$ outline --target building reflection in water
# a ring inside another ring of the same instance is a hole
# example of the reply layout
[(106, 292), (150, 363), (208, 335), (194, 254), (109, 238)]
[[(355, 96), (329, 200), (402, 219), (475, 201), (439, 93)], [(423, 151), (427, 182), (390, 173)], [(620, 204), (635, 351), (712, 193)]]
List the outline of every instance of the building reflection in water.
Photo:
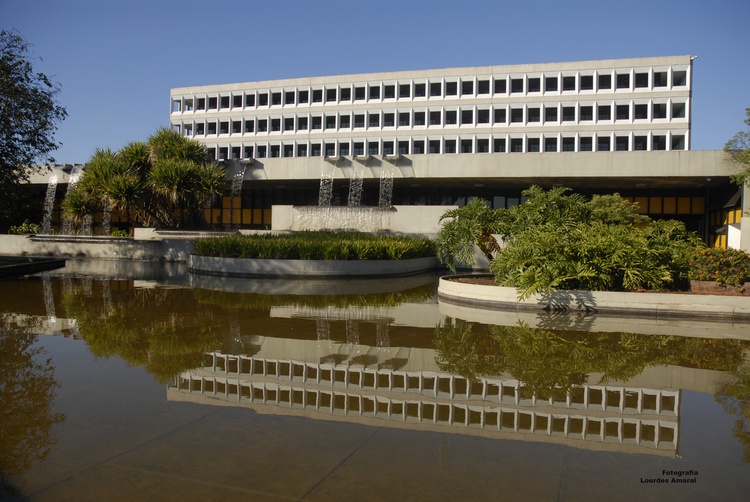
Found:
[[(168, 388), (169, 400), (247, 407), (262, 413), (303, 416), (316, 419), (344, 421), (368, 425), (465, 434), (500, 439), (514, 439), (564, 444), (587, 449), (676, 456), (678, 447), (681, 390), (623, 385), (581, 385), (567, 391), (564, 399), (540, 398), (518, 380), (508, 376), (468, 378), (441, 370), (435, 348), (390, 347), (387, 328), (394, 319), (388, 309), (330, 308), (301, 308), (277, 309), (274, 315), (308, 319), (315, 324), (316, 341), (245, 335), (246, 347), (252, 346), (251, 354), (206, 353), (202, 367), (180, 374)], [(358, 333), (367, 324), (375, 324), (376, 346), (360, 345)], [(330, 340), (332, 323), (344, 323), (346, 330), (345, 343)]]

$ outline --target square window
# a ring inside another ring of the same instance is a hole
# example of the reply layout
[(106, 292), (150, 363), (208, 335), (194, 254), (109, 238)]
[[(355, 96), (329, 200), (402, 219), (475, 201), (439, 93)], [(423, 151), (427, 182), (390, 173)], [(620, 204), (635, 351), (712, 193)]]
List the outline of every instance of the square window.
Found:
[(378, 155), (379, 153), (379, 145), (377, 141), (372, 141), (368, 143), (368, 154), (371, 155)]
[(285, 93), (285, 104), (295, 104), (295, 94), (297, 94), (293, 91), (288, 91), (286, 92)]
[(672, 85), (675, 86), (683, 86), (687, 85), (686, 71), (673, 71)]
[(612, 109), (611, 105), (605, 105), (597, 104), (598, 118), (599, 121), (604, 121), (611, 120), (612, 116)]
[(617, 136), (616, 139), (615, 146), (615, 150), (618, 151), (628, 151), (629, 149), (629, 137), (625, 136)]
[(610, 151), (610, 137), (598, 137), (597, 140), (597, 151)]
[(441, 112), (439, 111), (433, 111), (429, 112), (429, 124), (432, 125), (440, 125), (441, 123)]
[(350, 144), (348, 143), (340, 143), (339, 146), (339, 155), (343, 156), (347, 156), (350, 155)]
[(490, 110), (488, 109), (479, 109), (481, 110), (477, 110), (477, 123), (480, 124), (485, 124), (489, 123), (490, 114)]
[(322, 129), (322, 117), (318, 116), (316, 117), (312, 117), (312, 122), (311, 129), (314, 130), (318, 130)]
[(393, 113), (385, 113), (383, 116), (383, 126), (386, 127), (391, 127), (395, 126), (395, 114)]
[(401, 126), (409, 126), (410, 124), (410, 113), (408, 112), (400, 112), (398, 115), (398, 125)]
[(520, 79), (511, 79), (511, 93), (523, 93), (524, 91), (524, 83), (523, 79), (518, 78)]
[(665, 72), (654, 72), (653, 79), (653, 86), (656, 87), (663, 87), (667, 86), (667, 72), (663, 71)]
[(630, 73), (624, 73), (622, 74), (616, 74), (616, 81), (617, 89), (630, 89)]
[(460, 142), (461, 153), (473, 153), (473, 141), (470, 139), (465, 139)]
[(648, 73), (636, 73), (635, 76), (635, 88), (647, 88), (648, 86)]
[(272, 145), (270, 148), (270, 157), (272, 158), (276, 158), (280, 157), (280, 146), (278, 145)]
[(652, 139), (652, 150), (666, 150), (666, 136), (661, 135), (659, 136), (655, 135)]
[(341, 115), (339, 119), (339, 128), (342, 129), (349, 129), (351, 125), (351, 117), (348, 115)]
[(415, 112), (414, 115), (414, 126), (424, 126), (425, 124), (425, 112)]
[(477, 142), (477, 153), (489, 153), (489, 139), (478, 139)]
[(321, 156), (322, 152), (321, 145), (320, 143), (314, 143), (310, 145), (311, 156), (316, 157), (317, 157)]
[(672, 135), (672, 139), (671, 150), (685, 150), (685, 136), (683, 135)]
[(448, 96), (453, 96), (457, 95), (457, 82), (446, 82), (445, 87), (445, 95)]
[(546, 77), (545, 80), (545, 92), (556, 92), (558, 89), (558, 78), (556, 77)]
[(245, 133), (253, 133), (254, 131), (255, 121), (253, 120), (246, 120), (245, 123)]
[(647, 136), (634, 136), (633, 141), (633, 150), (639, 151), (643, 151), (647, 150)]
[(230, 97), (228, 96), (222, 96), (220, 100), (220, 108), (225, 109), (225, 108), (229, 108), (230, 101)]
[(558, 111), (557, 107), (545, 107), (545, 122), (557, 122), (558, 116)]
[(267, 132), (268, 128), (267, 123), (267, 119), (259, 119), (257, 122), (257, 128), (258, 132)]
[(365, 115), (363, 114), (355, 114), (354, 117), (354, 128), (364, 128), (365, 126)]
[(418, 84), (414, 84), (414, 96), (417, 97), (425, 97), (426, 93), (426, 84), (422, 83)]
[(293, 157), (294, 153), (294, 145), (284, 145), (283, 151), (284, 157)]
[(461, 90), (461, 94), (462, 96), (467, 95), (473, 95), (473, 81), (462, 81)]
[(231, 105), (235, 108), (241, 108), (243, 99), (242, 95), (237, 95), (233, 96), (233, 105)]
[(496, 153), (504, 153), (506, 150), (506, 142), (505, 138), (495, 138), (493, 142), (493, 151)]
[(521, 108), (514, 108), (516, 109), (511, 109), (511, 123), (522, 123), (523, 121), (523, 109)]
[(279, 132), (281, 129), (281, 120), (279, 119), (271, 119), (271, 131), (274, 132)]
[(528, 122), (532, 123), (533, 122), (540, 122), (541, 118), (541, 112), (540, 108), (528, 108), (527, 115), (528, 113)]
[(297, 156), (300, 157), (307, 157), (307, 145), (302, 144), (297, 146)]
[(599, 75), (598, 80), (598, 89), (602, 90), (605, 89), (611, 89), (612, 85), (611, 79), (611, 75), (607, 74), (602, 74), (604, 75)]
[(593, 90), (593, 75), (581, 75), (579, 81), (579, 86), (580, 90)]
[(312, 101), (314, 103), (318, 103), (322, 102), (322, 98), (323, 94), (322, 89), (315, 89), (317, 90), (313, 90)]
[(638, 120), (639, 119), (648, 119), (648, 105), (644, 104), (635, 104), (634, 107), (634, 119)]
[(562, 110), (562, 121), (565, 122), (571, 121), (575, 121), (575, 107), (571, 106), (567, 107), (563, 107)]
[(232, 147), (232, 159), (239, 159), (241, 154), (241, 148), (239, 147)]
[(663, 119), (667, 118), (667, 105), (664, 103), (654, 103), (653, 108), (652, 117), (655, 119)]
[(473, 110), (462, 110), (461, 113), (461, 125), (473, 125)]
[(351, 99), (351, 88), (342, 88), (340, 91), (340, 101), (350, 101)]
[(629, 112), (630, 106), (626, 104), (627, 105), (616, 105), (616, 119), (619, 120), (629, 120)]
[(566, 137), (562, 138), (562, 151), (565, 152), (571, 152), (575, 151), (575, 138), (573, 137)]
[(541, 90), (541, 78), (536, 77), (538, 78), (529, 78), (528, 81), (528, 92), (540, 92)]
[(308, 103), (309, 99), (309, 91), (305, 90), (301, 91), (298, 91), (297, 100), (298, 104), (304, 104)]
[(380, 99), (380, 86), (370, 86), (369, 89), (369, 99), (372, 100), (376, 100)]
[(218, 102), (216, 97), (211, 97), (209, 98), (208, 99), (208, 109), (217, 109), (217, 102)]
[(686, 103), (680, 103), (674, 102), (676, 103), (672, 103), (672, 118), (685, 118)]
[(456, 141), (454, 140), (445, 140), (444, 143), (444, 153), (456, 153)]
[(215, 122), (210, 122), (208, 123), (207, 124), (207, 134), (212, 135), (217, 133), (217, 127)]
[(394, 153), (394, 143), (391, 141), (385, 141), (387, 142), (383, 142), (383, 154), (386, 155), (393, 155)]
[(258, 146), (258, 153), (257, 151), (258, 158), (265, 158), (267, 153), (267, 147), (265, 146)]
[(593, 149), (593, 141), (591, 137), (580, 137), (579, 142), (579, 151), (592, 151)]
[(399, 141), (398, 144), (398, 153), (402, 155), (408, 155), (409, 153), (409, 141)]
[(329, 143), (325, 144), (325, 156), (328, 157), (334, 157), (336, 154), (335, 144), (333, 143)]
[(306, 117), (298, 117), (297, 122), (297, 129), (300, 130), (307, 130), (308, 128), (308, 118)]
[(477, 94), (489, 94), (490, 90), (490, 81), (488, 80), (481, 80), (477, 82)]
[(326, 102), (335, 102), (336, 100), (337, 93), (337, 89), (333, 88), (335, 89), (327, 89), (326, 92)]
[(354, 99), (357, 100), (365, 100), (366, 98), (366, 88), (364, 87), (355, 87), (355, 94)]
[(271, 94), (271, 104), (274, 105), (281, 105), (282, 101), (282, 93), (280, 92), (275, 92)]
[(412, 147), (413, 145), (412, 152), (414, 154), (424, 154), (425, 152), (424, 141), (420, 140), (418, 141), (414, 141)]
[(394, 99), (395, 97), (395, 85), (385, 85), (384, 88), (384, 99)]
[(199, 98), (197, 99), (196, 108), (198, 110), (205, 110), (206, 101), (205, 98)]
[(325, 118), (325, 128), (328, 129), (335, 129), (336, 127), (336, 116), (334, 115), (327, 115)]
[(356, 156), (363, 156), (364, 154), (364, 142), (355, 142), (353, 146), (353, 155)]
[(430, 96), (433, 97), (438, 97), (442, 95), (442, 84), (439, 82), (434, 82), (430, 83)]
[(254, 94), (252, 95), (246, 95), (245, 98), (245, 107), (254, 107), (255, 105), (255, 96)]
[(527, 152), (531, 152), (533, 153), (540, 152), (540, 139), (538, 138), (528, 138), (527, 141)]
[(377, 113), (370, 113), (368, 117), (368, 123), (369, 127), (379, 127), (380, 123), (380, 115)]
[(295, 122), (294, 118), (285, 118), (284, 121), (284, 130), (287, 131), (293, 131), (294, 129), (294, 122)]
[(563, 81), (562, 90), (565, 91), (575, 91), (576, 89), (575, 84), (576, 80), (575, 76), (563, 76)]
[(248, 158), (253, 158), (254, 154), (254, 150), (253, 146), (246, 146), (244, 149), (244, 158), (250, 159)]
[(494, 123), (506, 123), (507, 118), (506, 115), (506, 109), (502, 108), (504, 109), (495, 109), (494, 112)]
[(558, 138), (555, 137), (551, 138), (545, 138), (545, 152), (557, 152), (557, 139)]
[(497, 94), (506, 94), (507, 92), (507, 80), (505, 79), (498, 79), (494, 80), (494, 93)]
[(411, 96), (411, 84), (400, 84), (399, 87), (399, 97), (402, 98), (407, 98)]
[(242, 130), (242, 121), (232, 121), (232, 134), (241, 134)]
[(523, 152), (523, 142), (522, 138), (511, 138), (510, 147), (510, 152), (518, 153)]
[(428, 153), (433, 154), (439, 154), (440, 152), (440, 141), (438, 140), (430, 140), (428, 143)]
[(455, 111), (446, 111), (445, 114), (445, 125), (455, 125), (457, 122), (457, 112)]

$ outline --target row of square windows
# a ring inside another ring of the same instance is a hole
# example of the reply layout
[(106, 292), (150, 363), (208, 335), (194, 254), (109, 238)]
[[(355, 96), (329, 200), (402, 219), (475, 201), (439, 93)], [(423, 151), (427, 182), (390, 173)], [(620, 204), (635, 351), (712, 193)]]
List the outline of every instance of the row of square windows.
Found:
[(647, 150), (650, 142), (651, 150), (667, 150), (668, 144), (671, 150), (685, 150), (685, 135), (673, 134), (669, 138), (665, 135), (641, 136), (614, 136), (601, 136), (559, 137), (495, 138), (491, 140), (487, 138), (418, 140), (378, 141), (346, 141), (334, 143), (287, 144), (275, 145), (253, 145), (226, 147), (213, 147), (207, 148), (211, 157), (220, 160), (232, 158), (320, 157), (392, 155), (470, 153), (541, 152), (568, 152), (613, 151)]
[[(409, 98), (461, 96), (502, 95), (509, 94), (541, 93), (544, 81), (544, 93), (552, 93), (573, 91), (594, 91), (595, 75), (580, 75), (576, 76), (533, 77), (486, 80), (472, 80), (442, 82), (390, 84), (378, 84), (365, 86), (329, 87), (324, 89), (252, 92), (241, 95), (202, 97), (186, 97), (173, 99), (172, 112), (237, 108), (259, 107), (316, 103), (337, 103), (355, 101), (390, 99)], [(614, 88), (620, 90), (659, 88), (668, 87), (667, 71), (651, 73), (646, 72), (633, 74), (631, 88), (631, 73), (615, 73), (614, 78)], [(613, 86), (613, 75), (608, 73), (596, 75), (596, 91), (611, 90)], [(672, 87), (682, 87), (687, 85), (687, 72), (675, 70), (672, 74)], [(652, 86), (649, 82), (651, 76)]]
[(185, 135), (241, 134), (271, 132), (363, 128), (400, 127), (459, 125), (506, 124), (510, 114), (510, 123), (526, 124), (531, 123), (545, 123), (576, 122), (576, 110), (580, 122), (593, 121), (596, 116), (596, 121), (628, 120), (649, 120), (649, 108), (651, 112), (650, 119), (677, 119), (686, 117), (686, 102), (674, 102), (673, 103), (633, 104), (612, 105), (608, 104), (601, 104), (585, 106), (555, 106), (511, 108), (509, 114), (507, 108), (444, 110), (423, 112), (419, 111), (408, 111), (393, 113), (384, 112), (323, 115), (249, 119), (243, 120), (198, 122), (194, 124), (186, 123), (182, 126)]

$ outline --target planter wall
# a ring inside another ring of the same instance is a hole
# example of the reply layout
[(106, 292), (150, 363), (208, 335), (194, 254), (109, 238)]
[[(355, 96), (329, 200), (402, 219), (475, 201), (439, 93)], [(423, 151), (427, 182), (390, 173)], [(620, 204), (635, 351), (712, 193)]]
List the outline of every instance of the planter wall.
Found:
[(189, 271), (198, 274), (237, 277), (282, 277), (291, 276), (314, 277), (358, 277), (403, 276), (417, 274), (435, 269), (438, 261), (433, 257), (404, 260), (368, 260), (356, 261), (334, 260), (294, 260), (220, 258), (191, 255), (189, 261)]

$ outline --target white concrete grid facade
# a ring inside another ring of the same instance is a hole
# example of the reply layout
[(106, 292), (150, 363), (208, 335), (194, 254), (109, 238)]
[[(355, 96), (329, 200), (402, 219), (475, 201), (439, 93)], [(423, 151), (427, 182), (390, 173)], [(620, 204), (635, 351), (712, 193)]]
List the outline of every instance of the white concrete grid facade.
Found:
[(296, 157), (352, 157), (468, 153), (480, 153), (690, 150), (692, 56), (668, 57), (433, 70), (307, 78), (171, 89), (171, 127), (205, 144), (217, 159)]

